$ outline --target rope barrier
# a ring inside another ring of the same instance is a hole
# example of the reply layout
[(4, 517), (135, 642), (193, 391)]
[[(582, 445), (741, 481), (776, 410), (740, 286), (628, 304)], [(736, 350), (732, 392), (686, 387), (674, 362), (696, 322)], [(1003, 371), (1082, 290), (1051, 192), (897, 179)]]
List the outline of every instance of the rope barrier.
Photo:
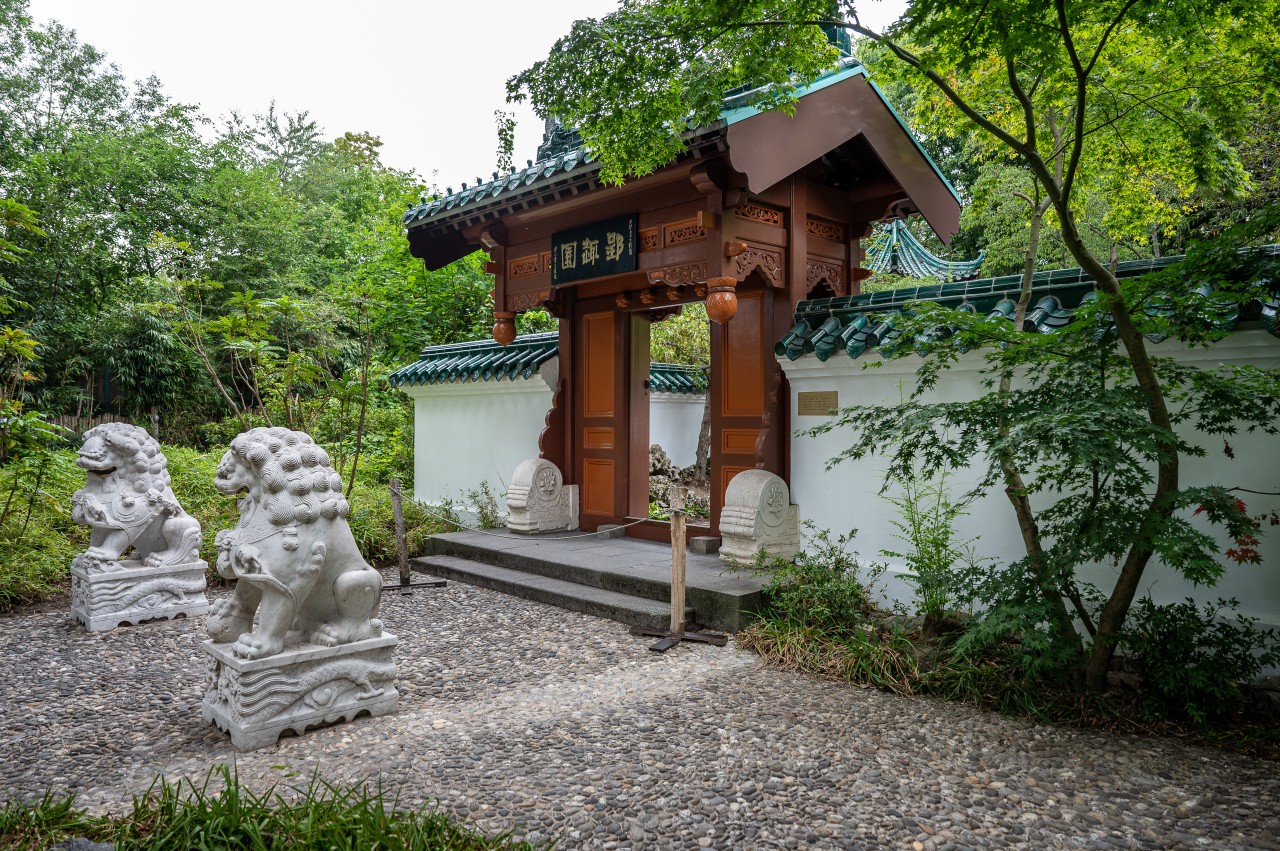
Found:
[[(498, 538), (528, 540), (529, 535), (503, 534), (481, 528), (468, 526), (456, 519), (436, 513), (424, 505), (418, 503), (424, 512), (437, 519), (454, 526), (461, 530), (466, 530)], [(589, 532), (577, 534), (557, 536), (554, 540), (565, 540), (584, 537), (598, 537), (599, 532)], [(646, 522), (653, 518), (642, 518), (632, 522), (613, 527), (617, 529), (625, 529)]]

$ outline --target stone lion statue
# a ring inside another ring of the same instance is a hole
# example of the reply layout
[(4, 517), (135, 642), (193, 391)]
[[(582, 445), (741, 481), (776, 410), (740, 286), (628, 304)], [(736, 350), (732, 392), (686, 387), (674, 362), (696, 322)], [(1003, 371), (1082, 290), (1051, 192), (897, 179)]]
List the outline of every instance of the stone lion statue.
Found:
[[(381, 634), (381, 623), (376, 620), (382, 577), (364, 562), (345, 519), (350, 514), (339, 474), (331, 468), (327, 453), (305, 433), (276, 427), (258, 427), (236, 436), (218, 466), (214, 487), (226, 495), (245, 494), (238, 504), (241, 517), (237, 527), (216, 534), (217, 570), (222, 577), (238, 579), (233, 597), (212, 604), (207, 632), (217, 643), (234, 642), (232, 653), (253, 660), (278, 653), (288, 644), (340, 645)], [(252, 629), (255, 612), (259, 614), (257, 629)]]
[(75, 563), (88, 572), (119, 571), (121, 558), (131, 547), (144, 567), (166, 567), (198, 561), (201, 531), (200, 523), (185, 512), (172, 492), (166, 460), (157, 441), (144, 429), (127, 423), (105, 423), (86, 432), (76, 463), (87, 472), (86, 486), (73, 495), (73, 521), (91, 527), (89, 550), (77, 556)]

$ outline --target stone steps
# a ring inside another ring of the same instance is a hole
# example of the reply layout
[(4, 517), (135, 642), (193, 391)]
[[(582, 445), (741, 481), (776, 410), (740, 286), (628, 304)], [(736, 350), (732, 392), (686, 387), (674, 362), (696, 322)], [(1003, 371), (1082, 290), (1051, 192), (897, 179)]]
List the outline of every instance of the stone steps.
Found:
[[(630, 538), (604, 537), (576, 532), (525, 535), (496, 530), (490, 532), (470, 531), (436, 534), (429, 538), (428, 551), (432, 557), (447, 556), (575, 586), (572, 593), (580, 597), (594, 590), (614, 593), (655, 605), (665, 612), (670, 612), (671, 545)], [(715, 630), (735, 632), (742, 628), (742, 613), (757, 610), (764, 604), (761, 589), (766, 582), (764, 577), (732, 572), (714, 555), (686, 553), (686, 603), (696, 611), (698, 623)], [(669, 626), (669, 614), (660, 620)], [(418, 566), (424, 572), (433, 572), (429, 567)]]
[[(440, 577), (494, 590), (558, 607), (647, 629), (666, 630), (670, 624), (670, 603), (649, 599), (524, 571), (484, 563), (460, 556), (436, 555), (413, 559), (414, 570)], [(694, 608), (686, 607), (686, 623), (694, 623)]]

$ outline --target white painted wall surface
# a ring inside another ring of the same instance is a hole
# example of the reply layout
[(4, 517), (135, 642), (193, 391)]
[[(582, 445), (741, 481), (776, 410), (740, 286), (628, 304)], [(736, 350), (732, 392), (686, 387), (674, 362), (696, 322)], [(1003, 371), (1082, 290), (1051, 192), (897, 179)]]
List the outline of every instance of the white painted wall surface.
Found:
[(499, 507), (505, 512), (503, 496), (518, 463), (538, 456), (538, 438), (544, 428), (558, 374), (556, 357), (544, 364), (539, 373), (525, 379), (407, 386), (400, 388), (414, 400), (414, 498), (422, 502), (437, 503), (447, 498), (470, 507), (465, 492), (477, 489), (482, 482), (488, 482), (499, 499)]
[[(848, 445), (848, 434), (837, 431), (820, 437), (793, 436), (791, 442), (791, 492), (801, 517), (835, 533), (858, 528), (854, 546), (864, 561), (885, 561), (891, 564), (882, 588), (891, 597), (910, 603), (912, 587), (900, 578), (902, 566), (878, 555), (882, 549), (902, 549), (902, 542), (895, 538), (895, 509), (879, 493), (887, 463), (879, 457), (844, 463), (827, 472), (824, 464)], [(1228, 565), (1225, 575), (1214, 588), (1197, 588), (1181, 579), (1175, 571), (1154, 561), (1145, 571), (1139, 595), (1149, 594), (1158, 603), (1178, 602), (1189, 596), (1203, 602), (1234, 597), (1240, 600), (1240, 613), (1259, 618), (1263, 625), (1280, 625), (1280, 528), (1266, 527), (1261, 545), (1262, 565)], [(904, 397), (913, 385), (918, 357), (889, 361), (877, 369), (863, 369), (870, 357), (851, 360), (839, 351), (825, 365), (809, 354), (794, 362), (779, 359), (791, 387), (793, 412), (800, 392), (837, 390), (841, 407), (893, 403)], [(1182, 460), (1181, 484), (1219, 484), (1275, 493), (1280, 478), (1280, 436), (1241, 433), (1228, 438), (1235, 459), (1225, 456), (1221, 438), (1200, 438), (1207, 456)], [(978, 553), (1007, 563), (1024, 555), (1012, 508), (1003, 493), (998, 491), (972, 504), (957, 525), (962, 539), (974, 538)], [(1156, 354), (1207, 367), (1220, 363), (1252, 364), (1272, 369), (1280, 368), (1280, 342), (1259, 327), (1235, 332), (1211, 348), (1190, 350), (1173, 340), (1149, 347)], [(942, 379), (926, 401), (957, 401), (975, 398), (982, 390), (976, 369), (981, 365), (981, 352), (970, 352)], [(1280, 497), (1241, 493), (1252, 515), (1280, 509)], [(1110, 565), (1095, 565), (1083, 574), (1109, 593), (1118, 571)], [(820, 424), (826, 417), (794, 416), (793, 427), (799, 431)], [(953, 493), (962, 493), (974, 478), (957, 475), (952, 481)], [(1220, 531), (1221, 552), (1232, 545)]]
[(670, 393), (651, 393), (650, 398), (650, 443), (660, 445), (677, 467), (687, 467), (695, 463), (698, 436), (705, 404), (705, 395)]

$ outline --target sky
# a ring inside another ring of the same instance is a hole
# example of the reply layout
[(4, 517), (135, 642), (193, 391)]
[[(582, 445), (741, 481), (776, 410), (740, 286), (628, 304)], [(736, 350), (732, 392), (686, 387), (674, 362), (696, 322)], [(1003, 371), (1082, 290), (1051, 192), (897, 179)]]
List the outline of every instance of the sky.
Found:
[[(394, 168), (415, 170), (426, 182), (445, 187), (488, 177), (496, 167), (497, 137), (494, 110), (516, 112), (515, 162), (534, 157), (543, 125), (528, 106), (505, 103), (505, 80), (542, 58), (576, 18), (600, 17), (616, 8), (617, 0), (486, 0), (472, 3), (440, 0), (369, 0), (362, 4), (288, 0), (29, 0), (30, 13), (40, 24), (52, 18), (77, 31), (80, 41), (96, 47), (131, 80), (157, 76), (172, 99), (199, 106), (213, 120), (234, 110), (246, 116), (265, 112), (274, 100), (278, 112), (308, 112), (331, 140), (347, 132), (369, 132), (383, 139), (382, 162)], [(899, 15), (906, 0), (863, 0), (862, 22), (878, 28)]]

